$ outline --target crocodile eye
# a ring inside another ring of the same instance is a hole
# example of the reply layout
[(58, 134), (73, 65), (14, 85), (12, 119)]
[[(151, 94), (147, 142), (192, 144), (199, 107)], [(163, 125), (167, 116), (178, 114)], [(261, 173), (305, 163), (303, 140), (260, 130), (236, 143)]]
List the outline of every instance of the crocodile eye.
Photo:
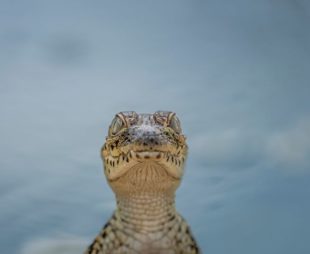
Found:
[(173, 113), (169, 111), (156, 111), (153, 116), (156, 123), (161, 124), (159, 125), (167, 126), (169, 121), (169, 117), (171, 114), (171, 116), (175, 113)]
[(170, 120), (169, 123), (169, 127), (175, 131), (176, 133), (180, 133), (182, 132), (180, 122), (178, 118), (174, 115), (173, 115)]
[(125, 125), (122, 119), (118, 116), (116, 116), (113, 120), (110, 126), (109, 130), (109, 134), (110, 136), (115, 135), (125, 127)]

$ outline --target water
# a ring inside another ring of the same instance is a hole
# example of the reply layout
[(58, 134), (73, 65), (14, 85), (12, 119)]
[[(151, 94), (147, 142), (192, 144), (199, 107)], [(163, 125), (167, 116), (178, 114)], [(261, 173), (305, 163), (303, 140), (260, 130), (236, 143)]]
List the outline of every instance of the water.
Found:
[(13, 254), (82, 253), (114, 210), (114, 198), (104, 179), (99, 151), (107, 133), (107, 128), (115, 113), (124, 110), (135, 110), (139, 112), (153, 112), (157, 110), (172, 110), (178, 113), (188, 140), (190, 151), (186, 172), (181, 186), (177, 193), (177, 207), (190, 224), (204, 253), (253, 253), (310, 253), (308, 237), (310, 232), (309, 213), (310, 148), (309, 85), (309, 3), (305, 1), (242, 1), (161, 1), (157, 2), (117, 1), (111, 2), (93, 1), (89, 3), (81, 1), (1, 1), (0, 16), (0, 141), (0, 252)]

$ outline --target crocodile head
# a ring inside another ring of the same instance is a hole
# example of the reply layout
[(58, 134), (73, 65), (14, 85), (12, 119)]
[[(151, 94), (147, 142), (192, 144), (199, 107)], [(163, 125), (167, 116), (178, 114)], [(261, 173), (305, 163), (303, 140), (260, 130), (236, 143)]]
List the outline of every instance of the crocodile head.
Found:
[[(132, 111), (128, 112), (121, 112), (117, 114), (111, 123), (106, 141), (102, 148), (101, 153), (104, 164), (104, 171), (110, 185), (114, 187), (114, 182), (122, 182), (133, 186), (150, 185), (157, 181), (163, 186), (165, 181), (169, 187), (169, 182), (173, 182), (176, 188), (183, 174), (185, 161), (187, 156), (187, 145), (181, 129), (180, 122), (175, 113), (164, 111), (158, 111), (153, 114), (138, 114), (135, 112)], [(121, 180), (126, 178), (126, 182)]]

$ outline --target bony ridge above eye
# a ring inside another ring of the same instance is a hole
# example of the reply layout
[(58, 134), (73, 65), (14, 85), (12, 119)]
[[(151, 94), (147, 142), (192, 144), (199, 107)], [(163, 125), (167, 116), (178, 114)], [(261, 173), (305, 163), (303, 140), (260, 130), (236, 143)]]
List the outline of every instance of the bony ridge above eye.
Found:
[(109, 133), (110, 137), (111, 135), (115, 135), (125, 127), (125, 124), (123, 120), (117, 115), (116, 115), (114, 119), (113, 119), (109, 129)]
[(180, 122), (177, 116), (173, 113), (169, 118), (169, 121), (168, 126), (172, 129), (177, 133), (181, 133), (182, 131)]

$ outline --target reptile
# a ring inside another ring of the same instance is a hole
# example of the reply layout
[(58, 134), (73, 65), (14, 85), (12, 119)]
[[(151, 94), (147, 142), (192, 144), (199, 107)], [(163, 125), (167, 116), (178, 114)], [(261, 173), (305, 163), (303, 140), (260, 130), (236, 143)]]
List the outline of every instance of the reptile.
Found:
[(188, 147), (186, 143), (186, 138), (182, 133), (179, 119), (174, 112), (164, 111), (158, 111), (152, 114), (139, 114), (133, 111), (119, 112), (111, 123), (106, 141), (101, 150), (104, 167), (104, 172), (109, 185), (115, 194), (117, 207), (111, 218), (105, 225), (84, 254), (118, 254), (122, 253), (147, 254), (155, 254), (159, 253), (168, 254), (194, 254), (201, 253), (199, 248), (185, 219), (175, 209), (175, 193), (181, 181), (187, 156)]

